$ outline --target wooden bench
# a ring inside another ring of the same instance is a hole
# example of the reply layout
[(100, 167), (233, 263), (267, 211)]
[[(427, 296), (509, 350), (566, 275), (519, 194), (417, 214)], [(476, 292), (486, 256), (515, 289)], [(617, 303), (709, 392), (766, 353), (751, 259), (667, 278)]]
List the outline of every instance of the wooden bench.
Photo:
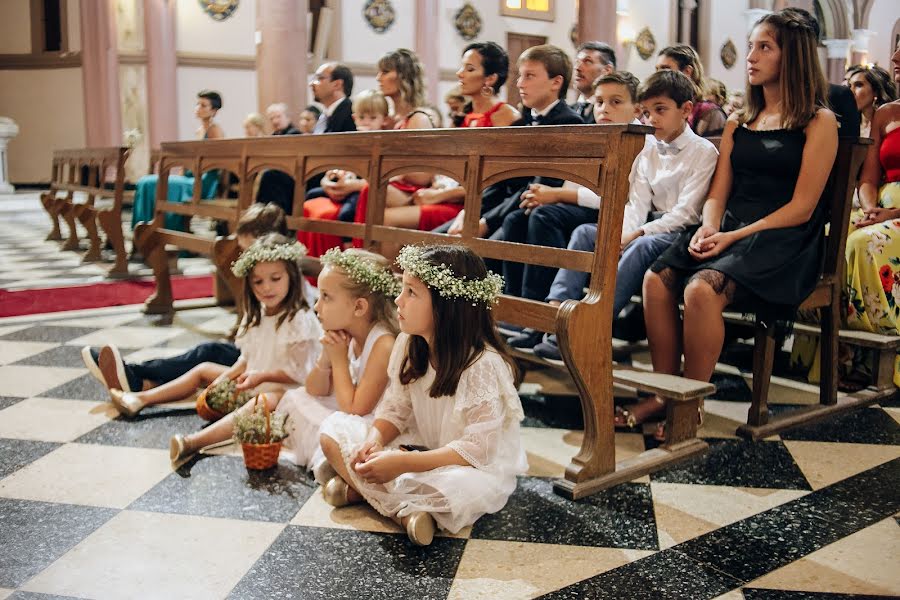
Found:
[[(613, 418), (613, 365), (611, 354), (612, 291), (615, 281), (619, 239), (631, 165), (650, 129), (638, 125), (544, 127), (538, 135), (528, 129), (394, 131), (172, 143), (163, 144), (155, 220), (136, 229), (136, 242), (145, 250), (157, 276), (157, 293), (148, 300), (147, 312), (167, 312), (172, 310), (171, 291), (163, 244), (211, 253), (222, 269), (234, 259), (234, 248), (190, 234), (163, 230), (163, 213), (206, 216), (233, 221), (251, 203), (253, 178), (264, 169), (277, 169), (292, 175), (297, 182), (335, 167), (366, 175), (371, 185), (366, 224), (314, 220), (296, 216), (288, 219), (291, 228), (365, 240), (363, 245), (377, 250), (380, 244), (465, 244), (484, 257), (592, 272), (591, 287), (583, 301), (568, 301), (558, 308), (545, 303), (503, 296), (495, 310), (498, 319), (557, 333), (565, 363), (578, 390), (584, 415), (585, 431), (582, 447), (555, 486), (557, 492), (570, 498), (580, 498), (705, 451), (707, 445), (696, 438), (696, 400), (714, 389), (707, 382), (689, 382), (677, 377), (619, 369), (614, 376), (621, 383), (683, 401), (669, 403), (671, 437), (665, 446), (616, 464)], [(605, 199), (600, 211), (597, 251), (589, 253), (476, 238), (482, 188), (508, 178), (541, 174), (566, 179), (589, 187)], [(391, 177), (403, 172), (439, 172), (461, 182), (466, 190), (464, 234), (458, 237), (383, 226), (385, 191)], [(173, 165), (200, 173), (216, 167), (236, 172), (241, 182), (239, 201), (234, 209), (201, 203), (197, 187), (191, 204), (165, 203), (166, 191), (162, 183)], [(297, 184), (294, 199), (294, 215), (301, 215), (305, 189)]]
[[(76, 225), (76, 218), (86, 228), (90, 247), (83, 256), (83, 262), (101, 261), (101, 243), (97, 227), (99, 222), (116, 254), (115, 262), (108, 272), (109, 276), (119, 277), (128, 275), (127, 256), (121, 224), (121, 212), (124, 194), (125, 161), (128, 157), (128, 149), (123, 147), (110, 147), (63, 150), (54, 150), (50, 189), (41, 195), (41, 202), (51, 219), (52, 228), (47, 240), (62, 240), (59, 221), (61, 216), (66, 222), (69, 230), (68, 236), (61, 246), (63, 250), (77, 251), (80, 247)], [(85, 202), (75, 202), (75, 192), (88, 194)], [(103, 198), (112, 199), (112, 204), (97, 205), (96, 201)]]

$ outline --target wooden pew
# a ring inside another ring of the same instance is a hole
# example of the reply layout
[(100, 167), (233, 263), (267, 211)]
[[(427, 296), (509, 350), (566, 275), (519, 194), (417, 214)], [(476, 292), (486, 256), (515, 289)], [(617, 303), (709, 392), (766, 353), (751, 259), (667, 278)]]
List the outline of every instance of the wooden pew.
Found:
[[(77, 252), (79, 244), (75, 220), (80, 221), (87, 231), (90, 245), (83, 257), (83, 262), (101, 261), (101, 244), (97, 226), (99, 222), (116, 252), (116, 260), (109, 272), (110, 276), (127, 276), (127, 258), (121, 226), (121, 213), (124, 191), (125, 162), (128, 156), (128, 149), (122, 147), (54, 150), (50, 190), (41, 195), (41, 201), (51, 219), (52, 229), (47, 240), (62, 240), (59, 221), (61, 216), (66, 222), (70, 233), (60, 248)], [(75, 191), (88, 194), (84, 203), (74, 201)], [(96, 206), (96, 199), (111, 198), (112, 205)], [(108, 182), (112, 183), (112, 187), (106, 187)], [(61, 192), (66, 194), (61, 197), (57, 196)], [(85, 173), (88, 179), (83, 179)]]
[[(818, 309), (820, 313), (820, 344), (821, 360), (819, 394), (819, 404), (794, 410), (774, 418), (768, 412), (768, 395), (776, 347), (775, 324), (756, 320), (755, 331), (752, 400), (746, 424), (739, 427), (737, 433), (743, 437), (758, 439), (776, 434), (786, 429), (802, 425), (872, 404), (897, 393), (892, 385), (858, 394), (838, 398), (838, 347), (840, 336), (842, 293), (846, 284), (845, 253), (853, 192), (871, 139), (855, 139), (841, 139), (836, 159), (821, 201), (827, 203), (827, 235), (823, 271), (816, 287), (801, 305), (800, 310)], [(893, 358), (888, 351), (882, 355), (891, 357), (886, 360), (882, 357), (879, 367), (882, 371)], [(891, 345), (889, 341), (870, 339), (876, 346)]]
[[(235, 246), (226, 246), (226, 238), (210, 241), (193, 234), (163, 230), (163, 213), (208, 216), (233, 221), (251, 202), (253, 178), (264, 169), (280, 169), (302, 182), (333, 167), (364, 174), (372, 185), (365, 224), (322, 221), (295, 216), (288, 219), (290, 228), (364, 239), (364, 245), (377, 250), (382, 243), (466, 244), (483, 257), (589, 271), (592, 275), (588, 295), (581, 301), (570, 300), (558, 308), (545, 303), (504, 296), (495, 310), (498, 319), (557, 333), (566, 365), (579, 392), (584, 415), (585, 433), (581, 449), (554, 488), (568, 498), (580, 498), (703, 452), (708, 446), (696, 438), (697, 399), (715, 390), (710, 384), (664, 375), (613, 368), (611, 353), (612, 306), (621, 227), (631, 165), (650, 129), (633, 125), (544, 127), (538, 136), (530, 129), (396, 131), (189, 142), (163, 144), (157, 198), (157, 215), (152, 223), (139, 225), (134, 237), (157, 274), (157, 292), (147, 302), (146, 312), (168, 312), (172, 310), (171, 289), (163, 247), (167, 244), (212, 254), (222, 270), (235, 258)], [(605, 199), (600, 211), (597, 251), (588, 253), (475, 238), (483, 187), (505, 179), (538, 174), (562, 178), (588, 186)], [(440, 172), (464, 184), (466, 216), (463, 234), (458, 237), (383, 226), (385, 191), (390, 178), (403, 172)], [(614, 379), (625, 385), (667, 396), (670, 437), (664, 446), (616, 464), (612, 388)], [(174, 165), (200, 173), (214, 167), (236, 172), (241, 182), (239, 201), (230, 208), (199, 201), (199, 186), (190, 204), (167, 204), (164, 177)], [(295, 186), (294, 215), (301, 215), (304, 190), (302, 185)]]

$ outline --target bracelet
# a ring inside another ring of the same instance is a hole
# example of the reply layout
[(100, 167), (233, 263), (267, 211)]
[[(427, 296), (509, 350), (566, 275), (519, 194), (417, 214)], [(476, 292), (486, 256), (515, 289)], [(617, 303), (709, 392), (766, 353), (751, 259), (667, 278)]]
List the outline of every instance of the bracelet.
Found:
[(320, 370), (326, 372), (330, 372), (332, 371), (332, 367), (330, 365), (327, 367), (322, 366), (318, 361), (315, 363), (315, 367)]

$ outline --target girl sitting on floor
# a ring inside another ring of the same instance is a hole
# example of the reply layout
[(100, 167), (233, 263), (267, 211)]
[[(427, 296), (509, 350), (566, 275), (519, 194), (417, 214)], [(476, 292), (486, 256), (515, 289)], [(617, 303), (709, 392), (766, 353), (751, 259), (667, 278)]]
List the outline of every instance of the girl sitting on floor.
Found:
[(242, 254), (232, 267), (233, 274), (244, 278), (244, 304), (245, 314), (236, 342), (242, 353), (232, 367), (209, 362), (201, 363), (183, 375), (157, 388), (137, 393), (125, 393), (118, 389), (110, 389), (111, 400), (121, 414), (130, 417), (137, 415), (145, 406), (187, 399), (199, 388), (228, 379), (237, 381), (237, 391), (270, 392), (267, 397), (276, 401), (285, 388), (297, 386), (306, 377), (319, 353), (322, 330), (303, 293), (303, 281), (299, 264), (305, 253), (303, 245), (273, 232), (261, 238)]
[[(393, 300), (400, 292), (400, 283), (394, 276), (387, 260), (379, 255), (359, 249), (331, 249), (322, 257), (323, 269), (318, 278), (319, 296), (315, 308), (325, 333), (322, 338), (323, 350), (306, 379), (305, 388), (287, 391), (276, 410), (290, 414), (289, 435), (283, 445), (283, 454), (297, 465), (313, 467), (327, 466), (319, 449), (319, 427), (326, 418), (337, 410), (345, 414), (346, 420), (355, 421), (365, 431), (372, 422), (371, 412), (382, 397), (388, 383), (387, 366), (398, 330), (396, 308)], [(321, 468), (315, 468), (317, 478), (328, 480), (326, 475), (320, 475)]]
[(322, 494), (333, 507), (364, 501), (405, 528), (413, 544), (430, 545), (437, 525), (453, 533), (473, 523), (483, 515), (501, 510), (515, 489), (517, 477), (528, 469), (519, 429), (523, 414), (515, 383), (517, 370), (496, 330), (490, 309), (504, 285), (501, 277), (488, 271), (479, 256), (463, 246), (404, 247), (397, 261), (404, 271), (402, 292), (397, 300), (401, 333), (397, 338), (388, 366), (390, 386), (370, 428), (361, 427), (357, 418), (336, 412), (322, 424), (321, 449), (338, 475), (327, 482)]

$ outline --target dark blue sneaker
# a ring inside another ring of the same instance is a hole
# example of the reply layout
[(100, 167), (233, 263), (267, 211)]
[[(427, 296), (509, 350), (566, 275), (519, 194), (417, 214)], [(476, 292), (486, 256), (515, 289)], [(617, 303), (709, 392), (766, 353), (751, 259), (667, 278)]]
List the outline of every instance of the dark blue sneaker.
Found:
[(508, 337), (515, 336), (523, 331), (524, 327), (510, 323), (498, 321), (496, 325), (498, 330), (503, 334)]
[(545, 337), (543, 341), (535, 346), (533, 350), (536, 356), (549, 360), (560, 361), (562, 360), (557, 340), (556, 335), (550, 334)]
[(507, 343), (512, 347), (521, 350), (530, 351), (535, 346), (540, 343), (545, 333), (529, 328), (524, 328), (520, 334), (511, 337), (507, 339)]

